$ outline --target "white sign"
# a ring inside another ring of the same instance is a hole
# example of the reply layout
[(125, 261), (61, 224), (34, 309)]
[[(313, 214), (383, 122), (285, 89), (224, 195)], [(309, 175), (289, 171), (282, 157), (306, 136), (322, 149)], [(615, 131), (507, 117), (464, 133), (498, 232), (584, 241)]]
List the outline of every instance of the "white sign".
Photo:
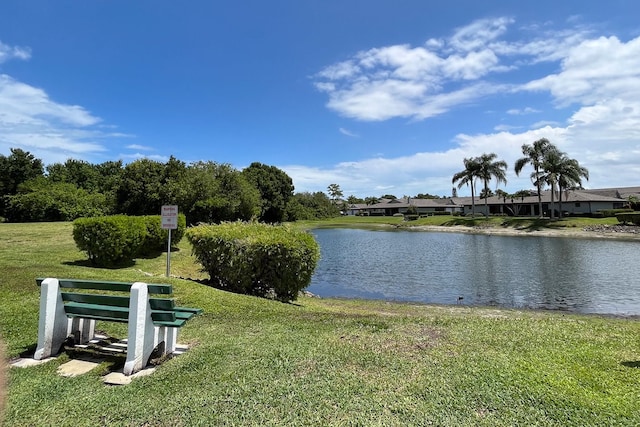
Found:
[(164, 229), (178, 229), (178, 205), (163, 205), (161, 212), (161, 227)]

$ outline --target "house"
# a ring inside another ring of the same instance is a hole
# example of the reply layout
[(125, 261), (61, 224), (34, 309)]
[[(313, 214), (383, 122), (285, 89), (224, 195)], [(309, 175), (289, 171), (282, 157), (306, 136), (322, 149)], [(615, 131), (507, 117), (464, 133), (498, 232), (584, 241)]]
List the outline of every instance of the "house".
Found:
[(447, 213), (462, 212), (463, 206), (455, 198), (432, 199), (422, 199), (404, 197), (400, 199), (382, 199), (377, 203), (369, 205), (349, 205), (348, 214), (353, 215), (384, 216), (391, 216), (395, 214), (405, 214), (409, 211), (413, 211), (420, 215), (432, 215), (438, 213)]
[[(640, 190), (640, 186), (616, 189), (590, 190), (574, 190), (564, 191), (560, 201), (560, 194), (555, 191), (552, 204), (551, 190), (543, 191), (541, 195), (543, 216), (550, 216), (552, 208), (556, 217), (562, 209), (563, 215), (591, 215), (603, 210), (621, 209), (627, 205), (629, 194), (640, 194), (633, 191)], [(495, 215), (520, 216), (540, 216), (538, 196), (533, 190), (529, 196), (513, 197), (490, 197), (485, 201), (490, 214)], [(475, 198), (475, 213), (486, 214), (484, 199)], [(464, 202), (464, 214), (471, 214), (472, 210), (471, 198)], [(627, 195), (623, 199), (622, 195)]]
[[(542, 191), (542, 208), (544, 216), (549, 216), (553, 207), (556, 217), (562, 209), (563, 215), (591, 215), (603, 210), (619, 209), (627, 206), (631, 197), (640, 200), (640, 187), (621, 187), (613, 188), (563, 191), (561, 202), (560, 195), (556, 190), (551, 203), (551, 190)], [(395, 214), (405, 214), (412, 211), (422, 216), (449, 213), (472, 214), (472, 197), (457, 197), (434, 199), (423, 199), (404, 197), (399, 199), (380, 199), (376, 204), (349, 204), (346, 214), (352, 215), (391, 216)], [(490, 215), (523, 216), (539, 216), (539, 205), (536, 191), (530, 191), (528, 196), (512, 197), (508, 196), (504, 197), (493, 196), (486, 199), (486, 205)], [(485, 215), (485, 200), (475, 196), (475, 213)]]

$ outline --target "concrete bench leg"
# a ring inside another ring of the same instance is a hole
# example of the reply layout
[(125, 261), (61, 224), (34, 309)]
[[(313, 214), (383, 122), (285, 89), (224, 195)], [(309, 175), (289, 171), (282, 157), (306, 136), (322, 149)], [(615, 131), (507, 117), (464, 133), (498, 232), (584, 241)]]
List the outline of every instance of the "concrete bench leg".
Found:
[(151, 308), (148, 301), (148, 289), (146, 284), (141, 282), (136, 282), (131, 286), (130, 302), (128, 324), (128, 333), (127, 356), (123, 372), (126, 376), (137, 372), (145, 367), (154, 349), (162, 338), (159, 329), (153, 323), (151, 316)]
[(47, 278), (42, 282), (41, 287), (38, 338), (38, 344), (34, 355), (34, 359), (39, 360), (46, 358), (58, 353), (64, 342), (68, 336), (70, 331), (70, 323), (64, 311), (64, 304), (59, 289), (59, 283), (58, 279), (52, 278)]
[(75, 344), (84, 344), (88, 342), (95, 337), (95, 320), (91, 319), (87, 319), (75, 317), (75, 318), (70, 319), (70, 333), (73, 335)]
[(176, 350), (177, 340), (178, 328), (172, 327), (163, 327), (165, 326), (159, 328), (159, 334), (158, 343), (164, 342), (163, 350), (162, 354), (167, 355), (171, 354)]

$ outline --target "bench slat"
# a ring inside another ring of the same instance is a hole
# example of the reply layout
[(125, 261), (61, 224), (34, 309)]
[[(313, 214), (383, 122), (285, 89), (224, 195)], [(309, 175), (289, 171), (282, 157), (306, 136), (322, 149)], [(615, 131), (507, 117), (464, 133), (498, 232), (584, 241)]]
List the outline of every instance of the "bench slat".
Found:
[(193, 313), (194, 315), (199, 314), (200, 314), (204, 311), (201, 309), (196, 308), (180, 307), (174, 307), (173, 310), (179, 312), (184, 312)]
[(154, 325), (158, 326), (177, 327), (181, 327), (186, 323), (188, 319), (177, 319), (173, 321), (163, 321), (155, 322), (154, 320)]
[[(64, 305), (65, 313), (72, 317), (80, 317), (93, 318), (103, 320), (111, 320), (119, 322), (128, 322), (129, 308), (110, 305), (92, 304), (72, 301)], [(177, 318), (176, 313), (172, 311), (152, 310), (151, 315), (154, 325), (158, 322), (174, 322)]]
[[(82, 289), (105, 290), (109, 291), (130, 292), (132, 283), (111, 281), (107, 281), (71, 279), (59, 279), (59, 285), (61, 288)], [(167, 295), (172, 294), (172, 285), (168, 284), (147, 284), (148, 292), (151, 294), (162, 294)], [(44, 278), (37, 278), (36, 282), (39, 287), (44, 279)]]
[[(130, 297), (113, 295), (93, 294), (85, 294), (66, 292), (61, 292), (63, 301), (70, 301), (90, 304), (107, 305), (112, 305), (122, 307), (129, 307)], [(150, 306), (152, 310), (159, 310), (170, 311), (175, 308), (175, 299), (149, 298)]]
[(66, 314), (72, 317), (76, 317), (97, 318), (121, 322), (127, 322), (128, 320), (129, 311), (128, 307), (121, 307), (105, 305), (81, 303), (79, 302), (68, 302), (64, 307)]

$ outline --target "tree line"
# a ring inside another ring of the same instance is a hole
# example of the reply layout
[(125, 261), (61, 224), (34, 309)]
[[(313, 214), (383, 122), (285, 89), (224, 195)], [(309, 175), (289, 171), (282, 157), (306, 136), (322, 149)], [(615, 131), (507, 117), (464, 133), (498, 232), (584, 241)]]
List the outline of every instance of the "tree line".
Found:
[(255, 219), (268, 223), (339, 216), (339, 207), (325, 193), (295, 193), (292, 179), (279, 168), (256, 162), (240, 171), (230, 165), (211, 161), (201, 161), (188, 164), (172, 156), (166, 163), (143, 158), (124, 165), (121, 160), (94, 164), (81, 160), (70, 159), (65, 162), (45, 166), (42, 161), (27, 151), (12, 147), (8, 156), (0, 155), (0, 217), (12, 222), (51, 221), (69, 221), (81, 217), (117, 214), (136, 215), (158, 215), (163, 204), (176, 204), (191, 224)]
[[(559, 201), (559, 215), (562, 216), (562, 195), (566, 190), (582, 188), (582, 178), (588, 180), (589, 176), (588, 170), (580, 165), (578, 161), (569, 157), (546, 138), (542, 138), (530, 144), (523, 144), (522, 149), (523, 156), (517, 160), (513, 168), (518, 177), (524, 167), (529, 164), (534, 168), (530, 176), (532, 182), (536, 189), (540, 216), (543, 216), (541, 192), (544, 187), (549, 186), (551, 190), (551, 206), (555, 201), (555, 194), (558, 193)], [(498, 160), (495, 153), (485, 153), (478, 157), (464, 159), (464, 169), (453, 176), (452, 183), (458, 183), (458, 189), (465, 185), (470, 186), (472, 199), (472, 215), (475, 215), (475, 186), (477, 180), (483, 183), (483, 189), (480, 197), (485, 199), (485, 213), (488, 217), (487, 199), (492, 193), (488, 186), (490, 181), (495, 179), (498, 185), (502, 183), (507, 184), (506, 171), (508, 167), (506, 161)], [(500, 195), (506, 198), (514, 196), (519, 197), (519, 194), (510, 195), (502, 191)], [(551, 209), (551, 218), (554, 219), (554, 209)]]

